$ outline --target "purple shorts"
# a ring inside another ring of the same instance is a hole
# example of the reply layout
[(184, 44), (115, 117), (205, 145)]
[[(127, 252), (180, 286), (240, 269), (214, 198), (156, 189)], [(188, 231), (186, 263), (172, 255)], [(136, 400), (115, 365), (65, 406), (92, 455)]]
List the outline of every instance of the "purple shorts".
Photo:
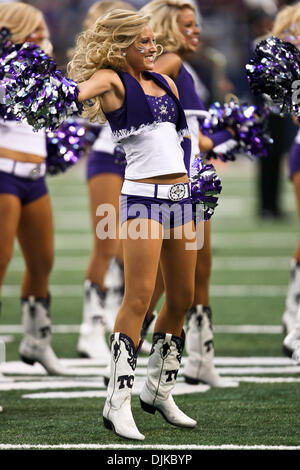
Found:
[(48, 193), (48, 191), (44, 177), (41, 177), (35, 180), (28, 178), (19, 177), (12, 174), (0, 171), (0, 193), (5, 193), (12, 194), (18, 197), (23, 205), (30, 203)]
[(300, 171), (300, 144), (294, 142), (291, 147), (290, 153), (289, 156), (289, 175), (290, 179), (292, 179), (295, 173), (299, 171)]
[(115, 162), (115, 158), (112, 154), (98, 151), (92, 151), (88, 157), (87, 167), (87, 171), (86, 175), (88, 180), (95, 176), (99, 174), (106, 173), (111, 173), (119, 175), (122, 178), (124, 178), (125, 169), (126, 165), (123, 165)]
[(183, 225), (193, 220), (193, 206), (190, 197), (184, 199), (178, 202), (174, 202), (168, 199), (162, 199), (156, 198), (121, 194), (120, 208), (121, 218), (121, 224), (128, 220), (139, 218), (156, 220), (158, 222), (166, 229), (168, 229)]

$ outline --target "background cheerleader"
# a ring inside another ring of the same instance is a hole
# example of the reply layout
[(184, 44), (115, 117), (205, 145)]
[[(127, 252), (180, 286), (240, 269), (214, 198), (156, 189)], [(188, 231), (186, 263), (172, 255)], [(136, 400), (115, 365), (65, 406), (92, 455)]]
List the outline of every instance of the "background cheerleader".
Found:
[[(286, 355), (291, 356), (298, 349), (300, 353), (300, 241), (297, 245), (291, 260), (290, 277), (290, 282), (286, 298), (285, 309), (282, 320), (285, 330), (287, 334), (283, 342), (283, 350)], [(300, 1), (295, 4), (281, 9), (275, 19), (271, 34), (285, 41), (292, 42), (299, 50), (300, 46)], [(300, 215), (300, 132), (299, 130), (290, 150), (289, 161), (289, 176), (293, 184), (298, 211)], [(295, 123), (299, 124), (299, 120), (295, 118)], [(300, 354), (299, 355), (298, 360), (300, 360)]]
[[(30, 364), (41, 363), (49, 374), (61, 375), (65, 373), (50, 345), (50, 296), (48, 288), (48, 281), (54, 258), (52, 209), (45, 179), (46, 136), (44, 131), (34, 132), (28, 124), (15, 122), (12, 115), (10, 120), (0, 120), (0, 217), (1, 221), (0, 242), (0, 287), (3, 283), (4, 276), (13, 252), (14, 241), (17, 236), (24, 258), (26, 267), (21, 289), (24, 336), (19, 349), (22, 360)], [(48, 30), (43, 15), (38, 9), (20, 2), (4, 3), (0, 5), (0, 27), (8, 27), (12, 35), (11, 39), (14, 43), (33, 42), (37, 44), (48, 54), (53, 51), (48, 35)]]

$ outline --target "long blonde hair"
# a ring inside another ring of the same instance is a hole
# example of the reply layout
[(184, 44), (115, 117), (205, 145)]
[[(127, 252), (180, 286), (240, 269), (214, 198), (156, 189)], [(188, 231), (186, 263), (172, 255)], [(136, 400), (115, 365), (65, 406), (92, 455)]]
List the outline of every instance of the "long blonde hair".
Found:
[[(79, 34), (77, 41), (73, 58), (68, 65), (68, 73), (71, 78), (79, 83), (88, 80), (97, 70), (101, 69), (110, 68), (117, 71), (125, 71), (127, 67), (126, 56), (126, 49), (134, 43), (145, 27), (149, 22), (149, 17), (138, 13), (120, 9), (115, 9), (98, 18), (91, 28)], [(105, 122), (105, 118), (101, 107), (100, 98), (96, 97), (84, 104), (83, 116), (88, 118), (91, 122)]]
[(150, 16), (150, 24), (155, 34), (157, 42), (159, 42), (167, 52), (174, 52), (185, 48), (186, 40), (184, 36), (180, 31), (178, 25), (178, 17), (182, 10), (188, 8), (195, 12), (194, 6), (187, 0), (153, 0), (144, 6), (140, 11), (140, 13)]
[(38, 26), (42, 23), (46, 32), (46, 37), (40, 46), (46, 53), (50, 54), (52, 51), (52, 45), (49, 40), (49, 31), (42, 12), (33, 6), (20, 2), (13, 3), (0, 3), (0, 27), (7, 27), (11, 33), (11, 40), (15, 43), (24, 43), (28, 37), (35, 31)]
[[(296, 39), (300, 34), (300, 2), (295, 3), (295, 4), (282, 8), (276, 16), (272, 29), (271, 34), (279, 38), (290, 42), (294, 42), (294, 38)], [(300, 41), (298, 38), (297, 42), (299, 45)]]

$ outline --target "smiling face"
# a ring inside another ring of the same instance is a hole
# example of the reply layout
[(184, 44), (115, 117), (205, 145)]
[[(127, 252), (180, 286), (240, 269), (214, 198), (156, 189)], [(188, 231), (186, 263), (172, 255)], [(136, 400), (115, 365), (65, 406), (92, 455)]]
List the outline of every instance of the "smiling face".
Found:
[(156, 44), (153, 32), (150, 26), (148, 24), (143, 30), (139, 36), (132, 45), (127, 48), (126, 55), (126, 59), (128, 66), (136, 72), (141, 72), (147, 70), (152, 70), (154, 67), (154, 62), (156, 58), (157, 50)]
[(195, 14), (193, 10), (189, 8), (184, 8), (179, 14), (177, 20), (178, 28), (185, 38), (186, 42), (186, 48), (188, 51), (195, 52), (198, 47), (200, 42), (199, 39), (199, 35), (200, 31), (197, 24)]

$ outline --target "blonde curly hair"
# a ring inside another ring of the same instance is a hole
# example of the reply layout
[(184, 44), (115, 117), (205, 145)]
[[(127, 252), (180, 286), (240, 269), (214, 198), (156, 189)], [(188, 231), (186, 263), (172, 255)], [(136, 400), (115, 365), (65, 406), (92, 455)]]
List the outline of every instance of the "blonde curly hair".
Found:
[(9, 3), (0, 3), (0, 28), (7, 27), (11, 33), (11, 39), (15, 44), (24, 43), (29, 36), (42, 24), (45, 29), (46, 37), (40, 45), (40, 46), (47, 54), (51, 54), (53, 49), (52, 45), (49, 39), (49, 31), (42, 12), (33, 6), (21, 2)]
[[(115, 9), (98, 18), (91, 28), (79, 34), (77, 40), (73, 58), (68, 65), (68, 73), (71, 78), (79, 83), (88, 80), (97, 70), (109, 68), (118, 71), (126, 71), (127, 67), (126, 56), (126, 49), (135, 42), (143, 30), (149, 23), (149, 17), (138, 13), (120, 9)], [(92, 122), (98, 122), (103, 123), (106, 119), (101, 108), (100, 97), (96, 97), (84, 103), (83, 116), (88, 118)]]
[(291, 42), (295, 42), (297, 38), (297, 44), (300, 45), (300, 40), (296, 37), (300, 35), (300, 1), (294, 4), (283, 8), (277, 14), (272, 27), (271, 34), (281, 39)]
[(153, 0), (144, 6), (140, 11), (140, 13), (150, 16), (150, 24), (156, 36), (156, 40), (163, 46), (164, 51), (169, 52), (175, 52), (181, 49), (185, 49), (186, 44), (186, 40), (184, 36), (180, 31), (178, 25), (178, 17), (182, 10), (189, 8), (195, 13), (195, 7), (187, 0)]

